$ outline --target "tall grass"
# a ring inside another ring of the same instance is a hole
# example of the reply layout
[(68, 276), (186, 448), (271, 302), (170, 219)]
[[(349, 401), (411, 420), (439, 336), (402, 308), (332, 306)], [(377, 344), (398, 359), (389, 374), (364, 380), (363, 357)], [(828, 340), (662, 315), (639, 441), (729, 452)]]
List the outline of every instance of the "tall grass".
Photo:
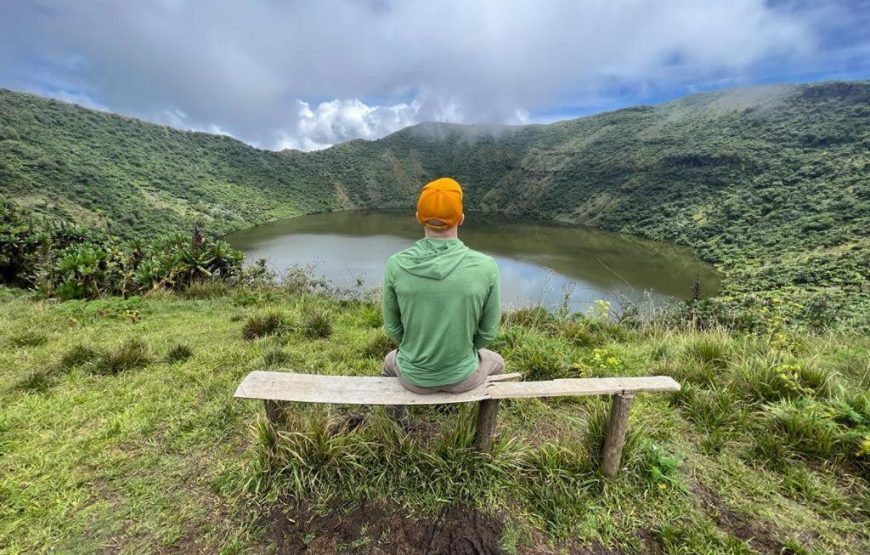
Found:
[(143, 367), (147, 365), (153, 360), (150, 351), (146, 343), (138, 339), (130, 339), (112, 349), (101, 354), (95, 366), (95, 371), (100, 374), (109, 375), (114, 375), (124, 371)]
[[(700, 332), (658, 325), (636, 326), (578, 316), (547, 317), (537, 311), (503, 326), (493, 347), (505, 357), (508, 368), (538, 379), (598, 375), (673, 375), (684, 387), (678, 395), (638, 394), (634, 400), (621, 472), (613, 481), (599, 475), (599, 458), (609, 407), (607, 398), (527, 399), (502, 402), (493, 452), (487, 456), (471, 449), (477, 408), (468, 404), (451, 413), (412, 406), (410, 432), (394, 424), (380, 408), (287, 405), (286, 422), (276, 429), (262, 419), (262, 404), (230, 398), (247, 371), (267, 366), (339, 375), (376, 375), (391, 342), (373, 326), (378, 307), (362, 301), (347, 302), (263, 287), (194, 300), (162, 293), (136, 301), (137, 318), (127, 317), (128, 301), (41, 303), (14, 297), (4, 300), (0, 331), (0, 373), (13, 387), (0, 387), (0, 448), (13, 473), (0, 474), (5, 511), (0, 507), (0, 552), (13, 537), (22, 551), (62, 551), (69, 545), (142, 547), (141, 551), (184, 550), (189, 537), (202, 538), (203, 550), (220, 553), (228, 534), (236, 541), (230, 552), (263, 545), (259, 522), (267, 525), (279, 498), (282, 509), (298, 504), (325, 511), (367, 500), (426, 518), (450, 505), (466, 505), (513, 522), (508, 544), (520, 552), (534, 548), (530, 543), (566, 539), (580, 546), (639, 552), (661, 548), (675, 552), (738, 552), (757, 545), (737, 534), (759, 536), (776, 551), (799, 529), (804, 547), (820, 552), (858, 553), (866, 535), (863, 525), (870, 513), (866, 482), (870, 452), (870, 395), (862, 384), (867, 338), (834, 336), (791, 339), (719, 330)], [(307, 308), (328, 314), (333, 339), (305, 335)], [(12, 347), (12, 338), (22, 329), (38, 331), (48, 339), (41, 345)], [(185, 346), (196, 355), (183, 363), (168, 354)], [(113, 377), (90, 376), (108, 366)], [(87, 529), (96, 519), (110, 528)], [(750, 529), (739, 529), (734, 523), (759, 523)]]
[(245, 322), (242, 329), (242, 335), (246, 340), (251, 340), (272, 335), (279, 335), (288, 331), (289, 327), (288, 320), (284, 313), (276, 311), (268, 311), (250, 316)]

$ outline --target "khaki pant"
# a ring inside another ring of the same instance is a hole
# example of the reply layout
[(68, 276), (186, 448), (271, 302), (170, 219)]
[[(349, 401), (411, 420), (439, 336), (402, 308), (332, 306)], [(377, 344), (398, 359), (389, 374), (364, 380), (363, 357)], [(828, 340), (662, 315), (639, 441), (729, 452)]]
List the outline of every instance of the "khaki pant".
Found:
[(385, 357), (382, 375), (389, 377), (398, 377), (403, 387), (413, 392), (421, 394), (428, 394), (440, 392), (453, 393), (461, 393), (475, 388), (483, 384), (487, 376), (503, 373), (505, 365), (504, 359), (496, 352), (486, 349), (480, 349), (478, 353), (479, 363), (477, 370), (461, 382), (444, 386), (432, 387), (421, 387), (408, 383), (402, 376), (397, 363), (397, 350), (393, 350)]

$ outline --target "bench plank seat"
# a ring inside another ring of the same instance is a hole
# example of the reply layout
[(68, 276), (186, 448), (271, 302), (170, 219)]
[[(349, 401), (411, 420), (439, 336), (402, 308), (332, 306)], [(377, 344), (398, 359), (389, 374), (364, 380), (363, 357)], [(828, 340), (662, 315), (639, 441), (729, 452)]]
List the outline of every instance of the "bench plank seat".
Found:
[(397, 378), (337, 376), (268, 371), (253, 371), (246, 376), (233, 395), (237, 398), (263, 400), (268, 421), (277, 424), (283, 422), (285, 402), (292, 402), (369, 405), (423, 405), (478, 402), (478, 417), (473, 446), (483, 452), (489, 452), (493, 444), (497, 411), (500, 400), (541, 397), (599, 395), (612, 395), (612, 404), (603, 446), (601, 469), (606, 476), (613, 477), (618, 473), (628, 426), (628, 417), (633, 395), (639, 392), (674, 392), (680, 390), (680, 385), (669, 376), (585, 378), (570, 378), (547, 381), (518, 382), (510, 381), (522, 377), (517, 373), (489, 376), (484, 384), (474, 390), (457, 394), (442, 393), (428, 394), (417, 394), (404, 389)]
[(498, 375), (491, 377), (482, 386), (467, 392), (456, 394), (445, 393), (417, 394), (403, 388), (396, 377), (368, 377), (336, 376), (267, 371), (252, 371), (241, 383), (234, 394), (236, 398), (315, 403), (370, 405), (423, 405), (473, 402), (494, 399), (619, 394), (641, 392), (658, 392), (679, 391), (680, 385), (668, 376), (603, 378), (573, 378), (534, 382), (513, 382), (500, 380)]

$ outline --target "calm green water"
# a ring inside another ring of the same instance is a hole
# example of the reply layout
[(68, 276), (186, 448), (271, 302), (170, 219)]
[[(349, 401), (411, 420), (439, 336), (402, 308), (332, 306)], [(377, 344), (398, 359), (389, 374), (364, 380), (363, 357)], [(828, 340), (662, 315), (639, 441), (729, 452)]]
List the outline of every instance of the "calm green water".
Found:
[[(460, 229), (460, 238), (469, 246), (493, 256), (498, 263), (501, 274), (503, 304), (514, 307), (541, 304), (553, 308), (561, 304), (566, 292), (570, 293), (571, 309), (577, 311), (586, 310), (595, 300), (604, 299), (617, 303), (624, 298), (635, 300), (649, 299), (658, 304), (672, 297), (687, 297), (696, 276), (701, 276), (705, 294), (714, 294), (720, 279), (715, 270), (701, 262), (686, 249), (589, 229), (556, 227), (527, 223), (514, 223), (489, 216), (467, 214), (466, 223)], [(281, 220), (226, 236), (230, 244), (244, 252), (248, 261), (266, 257), (273, 269), (281, 274), (294, 265), (314, 265), (314, 273), (326, 277), (339, 287), (352, 287), (361, 282), (366, 289), (380, 286), (386, 261), (390, 255), (410, 245), (422, 235), (422, 228), (412, 216), (358, 212), (337, 212)]]

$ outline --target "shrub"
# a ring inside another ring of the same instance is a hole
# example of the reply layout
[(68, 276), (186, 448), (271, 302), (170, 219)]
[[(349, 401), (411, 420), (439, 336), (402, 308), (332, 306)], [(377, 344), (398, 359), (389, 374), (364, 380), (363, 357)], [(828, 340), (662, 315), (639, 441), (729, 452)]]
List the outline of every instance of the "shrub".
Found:
[(35, 277), (36, 269), (41, 261), (40, 252), (50, 240), (50, 234), (44, 229), (36, 225), (32, 214), (28, 211), (21, 209), (4, 199), (0, 201), (0, 282), (21, 286), (31, 286)]
[(680, 462), (677, 457), (669, 453), (661, 446), (651, 442), (647, 442), (644, 446), (642, 457), (639, 466), (643, 473), (649, 483), (660, 487), (664, 487), (677, 484), (677, 472)]
[(864, 391), (852, 391), (844, 394), (841, 397), (831, 401), (832, 416), (837, 422), (850, 427), (870, 427), (870, 392)]
[(311, 265), (301, 266), (297, 265), (289, 269), (284, 276), (282, 282), (283, 286), (292, 294), (325, 293), (330, 293), (329, 281), (324, 277), (315, 275), (316, 265)]
[(151, 362), (150, 352), (147, 345), (139, 339), (131, 339), (112, 350), (101, 355), (96, 366), (96, 372), (100, 374), (109, 375), (115, 375), (124, 371), (145, 366)]
[(304, 335), (310, 338), (319, 339), (328, 338), (333, 332), (333, 328), (331, 320), (331, 315), (326, 311), (321, 309), (313, 308), (306, 311), (304, 318)]
[(839, 317), (841, 309), (833, 303), (831, 297), (823, 294), (814, 296), (810, 298), (804, 307), (801, 317), (806, 323), (809, 329), (814, 332), (821, 332), (831, 327), (835, 324)]
[(585, 322), (570, 320), (560, 326), (560, 335), (575, 345), (587, 348), (597, 347), (602, 345), (608, 341), (605, 335), (598, 333), (596, 329), (592, 328)]
[(243, 325), (242, 332), (243, 338), (247, 340), (251, 340), (262, 337), (286, 333), (288, 326), (285, 316), (281, 312), (272, 311), (250, 316)]
[[(191, 235), (178, 233), (156, 238), (150, 242), (134, 241), (123, 243), (104, 230), (67, 225), (64, 221), (43, 220), (37, 224), (30, 211), (0, 201), (0, 282), (24, 286), (36, 286), (44, 293), (66, 299), (95, 298), (107, 295), (130, 295), (158, 288), (182, 290), (195, 283), (224, 281), (236, 278), (241, 273), (242, 254), (220, 241), (209, 240), (195, 229)], [(208, 291), (208, 296), (217, 293), (217, 288)]]
[(165, 358), (168, 363), (172, 363), (181, 362), (187, 360), (193, 356), (193, 350), (188, 346), (184, 344), (177, 344), (169, 349)]

